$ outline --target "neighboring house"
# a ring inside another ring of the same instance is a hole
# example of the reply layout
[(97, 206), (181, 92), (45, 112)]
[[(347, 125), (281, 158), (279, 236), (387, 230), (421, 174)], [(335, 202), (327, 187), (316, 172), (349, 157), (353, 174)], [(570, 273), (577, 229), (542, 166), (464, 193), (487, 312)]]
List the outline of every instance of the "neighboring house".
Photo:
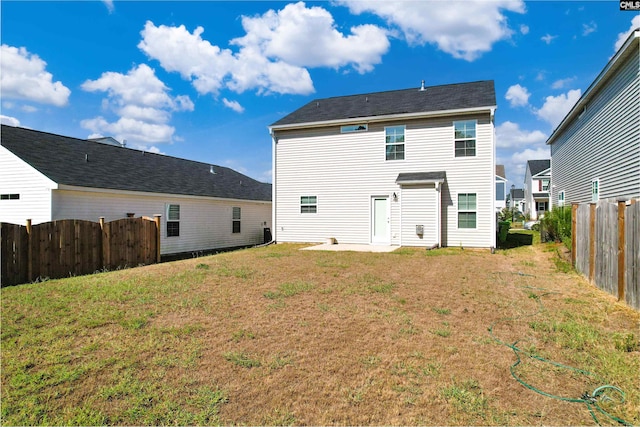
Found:
[(556, 205), (597, 201), (601, 199), (628, 199), (640, 197), (640, 64), (639, 59), (640, 29), (635, 29), (552, 134), (546, 142), (551, 147), (552, 167), (552, 203)]
[(550, 160), (529, 160), (526, 166), (524, 196), (525, 201), (524, 212), (525, 216), (529, 215), (531, 220), (536, 220), (541, 218), (549, 209), (549, 198), (551, 175)]
[(496, 188), (495, 192), (496, 196), (495, 207), (497, 212), (499, 212), (506, 207), (507, 189), (507, 182), (504, 165), (496, 165), (495, 179), (496, 181)]
[(494, 116), (496, 101), (493, 80), (400, 90), (314, 100), (269, 126), (273, 141), (274, 210), (273, 219), (274, 238), (279, 242), (323, 242), (334, 237), (339, 243), (375, 244), (430, 247), (436, 246), (495, 247), (496, 228), (495, 213), (495, 157)]
[(519, 189), (513, 188), (512, 190), (511, 188), (510, 198), (512, 201), (510, 205), (516, 207), (519, 212), (524, 212), (525, 208), (525, 200), (524, 189)]
[(222, 248), (246, 246), (263, 242), (264, 228), (271, 225), (271, 185), (259, 182), (228, 168), (96, 142), (57, 135), (21, 128), (2, 125), (0, 153), (0, 222), (24, 224), (27, 218), (34, 224), (62, 219), (83, 219), (97, 222), (101, 216), (107, 221), (133, 216), (145, 216), (162, 215), (161, 251), (162, 255)]

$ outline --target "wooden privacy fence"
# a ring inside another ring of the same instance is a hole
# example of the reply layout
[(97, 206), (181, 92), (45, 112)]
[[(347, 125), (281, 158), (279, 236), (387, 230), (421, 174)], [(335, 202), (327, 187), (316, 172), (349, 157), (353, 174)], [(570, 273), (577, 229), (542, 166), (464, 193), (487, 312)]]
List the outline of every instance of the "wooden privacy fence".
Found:
[(610, 293), (636, 310), (640, 310), (640, 204), (633, 200), (629, 206), (624, 202), (617, 202), (602, 201), (597, 203), (572, 205), (572, 262), (577, 271), (585, 276), (598, 287)]
[(82, 220), (60, 220), (34, 225), (28, 219), (26, 226), (0, 222), (0, 282), (2, 286), (31, 282), (40, 278), (59, 278), (93, 273), (105, 269), (109, 270), (145, 264), (160, 262), (160, 215), (153, 218), (127, 218), (105, 223), (102, 217), (99, 223)]

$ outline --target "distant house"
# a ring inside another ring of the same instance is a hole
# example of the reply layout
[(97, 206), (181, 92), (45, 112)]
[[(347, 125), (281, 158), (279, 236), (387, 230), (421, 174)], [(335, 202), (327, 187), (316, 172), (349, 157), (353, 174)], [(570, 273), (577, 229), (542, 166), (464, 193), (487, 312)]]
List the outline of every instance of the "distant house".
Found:
[(506, 207), (507, 189), (507, 182), (504, 165), (496, 165), (496, 177), (495, 175), (496, 183), (496, 191), (495, 189), (496, 198), (495, 207), (497, 212), (499, 212)]
[(510, 194), (510, 203), (509, 207), (514, 207), (520, 212), (524, 212), (525, 208), (525, 200), (524, 189), (520, 188), (512, 188)]
[(316, 99), (269, 126), (273, 141), (274, 193), (273, 237), (279, 242), (324, 242), (332, 238), (341, 243), (375, 244), (430, 247), (435, 246), (495, 247), (496, 229), (495, 203), (496, 199), (494, 116), (496, 101), (493, 81), (477, 82), (426, 87)]
[(549, 209), (549, 197), (551, 177), (550, 160), (529, 160), (526, 166), (524, 196), (525, 200), (524, 211), (525, 216), (529, 215), (532, 220), (540, 219)]
[(628, 199), (640, 197), (640, 72), (639, 51), (640, 29), (635, 29), (547, 140), (551, 148), (552, 184), (552, 204), (560, 205), (576, 202), (594, 202), (600, 199)]
[(162, 255), (221, 248), (245, 246), (264, 242), (264, 228), (271, 226), (271, 185), (256, 181), (229, 168), (131, 149), (117, 145), (79, 139), (21, 128), (2, 125), (0, 153), (0, 222), (23, 224), (30, 218), (34, 224), (61, 219), (80, 219), (96, 221), (102, 216), (107, 221), (133, 216), (145, 216), (162, 215), (161, 251)]

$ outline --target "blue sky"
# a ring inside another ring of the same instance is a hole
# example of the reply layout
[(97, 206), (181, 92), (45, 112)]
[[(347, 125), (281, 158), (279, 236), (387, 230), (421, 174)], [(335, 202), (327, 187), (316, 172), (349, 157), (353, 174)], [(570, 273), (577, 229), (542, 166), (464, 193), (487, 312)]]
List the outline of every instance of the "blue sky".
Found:
[(526, 160), (550, 157), (544, 140), (608, 62), (632, 28), (640, 27), (640, 14), (619, 10), (619, 1), (418, 1), (403, 2), (345, 0), (302, 2), (238, 1), (79, 1), (1, 1), (1, 26), (0, 85), (2, 123), (82, 138), (104, 135), (127, 141), (127, 146), (230, 167), (262, 181), (271, 181), (271, 142), (267, 126), (315, 98), (419, 87), (422, 79), (427, 86), (490, 79), (495, 81), (498, 109), (496, 113), (497, 162), (505, 165), (510, 182), (521, 188)]

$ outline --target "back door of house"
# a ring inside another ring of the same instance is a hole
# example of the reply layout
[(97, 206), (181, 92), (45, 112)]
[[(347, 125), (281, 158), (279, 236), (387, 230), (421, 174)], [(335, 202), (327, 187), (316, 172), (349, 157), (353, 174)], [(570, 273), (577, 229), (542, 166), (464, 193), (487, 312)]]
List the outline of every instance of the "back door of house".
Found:
[(390, 244), (389, 221), (389, 202), (388, 197), (382, 196), (376, 196), (372, 197), (371, 208), (372, 209), (371, 216), (371, 243), (378, 244)]

